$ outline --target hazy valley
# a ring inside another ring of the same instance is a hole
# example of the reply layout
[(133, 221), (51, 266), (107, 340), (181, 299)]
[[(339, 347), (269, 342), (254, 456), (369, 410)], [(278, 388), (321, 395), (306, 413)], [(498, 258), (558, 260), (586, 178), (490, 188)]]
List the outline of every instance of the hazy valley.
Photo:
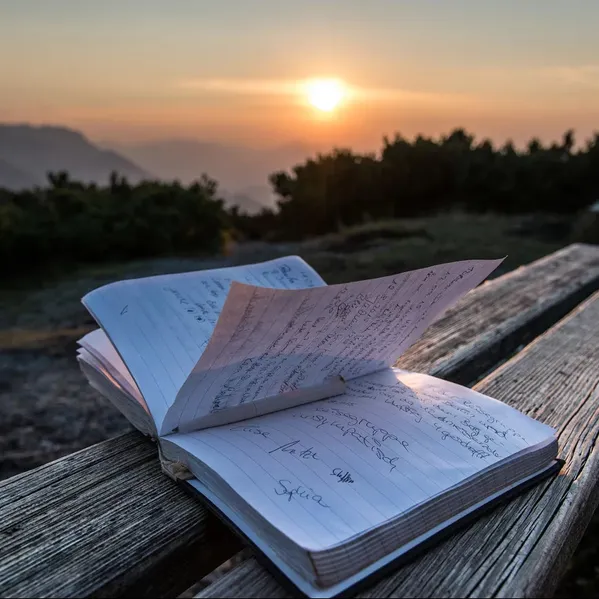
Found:
[(274, 207), (275, 197), (268, 182), (269, 175), (276, 171), (286, 170), (306, 159), (311, 152), (310, 148), (301, 144), (289, 144), (267, 149), (228, 145), (189, 139), (175, 139), (136, 144), (121, 144), (106, 142), (94, 142), (79, 132), (65, 127), (0, 124), (0, 187), (14, 191), (46, 185), (48, 172), (67, 171), (71, 179), (83, 182), (94, 182), (100, 185), (108, 183), (111, 172), (117, 172), (133, 184), (145, 179), (179, 181), (186, 185), (198, 179), (204, 173), (219, 183), (219, 195), (230, 205), (237, 205), (242, 210), (253, 214), (263, 207)]

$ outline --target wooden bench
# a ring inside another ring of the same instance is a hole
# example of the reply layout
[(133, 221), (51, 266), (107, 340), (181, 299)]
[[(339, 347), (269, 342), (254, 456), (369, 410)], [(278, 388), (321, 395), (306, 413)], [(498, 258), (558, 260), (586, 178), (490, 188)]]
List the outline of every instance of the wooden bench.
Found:
[[(574, 245), (479, 287), (443, 316), (398, 365), (471, 385), (487, 374), (475, 387), (559, 429), (561, 453), (566, 462), (558, 478), (540, 485), (483, 518), (374, 586), (365, 596), (463, 596), (467, 595), (538, 596), (552, 592), (597, 505), (596, 482), (599, 470), (595, 441), (599, 431), (599, 294), (588, 297), (599, 288), (599, 247)], [(160, 472), (154, 446), (138, 433), (131, 433), (94, 446), (0, 483), (0, 596), (172, 596), (182, 592), (242, 548), (237, 539), (199, 504)], [(206, 589), (200, 596), (286, 596), (285, 591), (251, 558)]]

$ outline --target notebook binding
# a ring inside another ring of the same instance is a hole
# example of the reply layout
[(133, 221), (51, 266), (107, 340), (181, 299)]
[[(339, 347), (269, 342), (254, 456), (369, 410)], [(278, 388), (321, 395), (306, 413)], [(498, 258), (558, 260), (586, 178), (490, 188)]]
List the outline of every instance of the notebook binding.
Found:
[(159, 459), (162, 472), (175, 481), (185, 481), (194, 477), (193, 473), (188, 469), (186, 465), (181, 462), (171, 460), (165, 457), (159, 444)]

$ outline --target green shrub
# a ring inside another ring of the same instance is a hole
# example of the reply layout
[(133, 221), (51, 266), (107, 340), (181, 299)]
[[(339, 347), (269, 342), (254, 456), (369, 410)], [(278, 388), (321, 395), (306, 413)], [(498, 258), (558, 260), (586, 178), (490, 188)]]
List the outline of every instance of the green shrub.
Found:
[(216, 198), (217, 187), (215, 182), (206, 177), (187, 187), (178, 184), (149, 181), (133, 185), (113, 174), (109, 186), (86, 185), (69, 180), (67, 173), (49, 174), (49, 188), (13, 193), (3, 191), (0, 195), (0, 273), (5, 274), (20, 274), (52, 262), (65, 263), (128, 259), (177, 253), (204, 253), (220, 251), (227, 217), (221, 200)]

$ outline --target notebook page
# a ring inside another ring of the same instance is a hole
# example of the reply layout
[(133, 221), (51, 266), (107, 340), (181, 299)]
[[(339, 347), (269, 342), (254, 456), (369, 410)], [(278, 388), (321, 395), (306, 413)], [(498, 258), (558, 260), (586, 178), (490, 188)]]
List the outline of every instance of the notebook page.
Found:
[(326, 285), (319, 275), (299, 257), (292, 256), (258, 264), (116, 282), (102, 287), (87, 294), (82, 301), (99, 323), (126, 365), (143, 396), (158, 427), (162, 421), (169, 406), (203, 352), (212, 333), (232, 282), (239, 281), (247, 284), (269, 286), (290, 289)]
[[(304, 388), (316, 388), (335, 378), (349, 380), (394, 364), (398, 358), (446, 308), (486, 278), (501, 260), (456, 262), (367, 281), (296, 291), (274, 290), (234, 284), (207, 348), (178, 394), (164, 421), (160, 434), (168, 434), (176, 429), (183, 432), (202, 427), (202, 417), (211, 424), (215, 419), (206, 416), (247, 404), (242, 411), (247, 418), (247, 408), (260, 409), (257, 400), (275, 397)], [(269, 411), (274, 411), (277, 400), (268, 399)]]
[(273, 525), (299, 545), (310, 550), (321, 550), (342, 542), (412, 508), (517, 452), (552, 439), (556, 431), (503, 404), (470, 390), (429, 376), (389, 369), (350, 382), (344, 395), (270, 414), (239, 423), (183, 434), (170, 435), (166, 438), (208, 465), (250, 505)]
[[(145, 434), (155, 438), (157, 433), (154, 423), (148, 410), (140, 395), (131, 395), (118, 379), (114, 378), (96, 358), (84, 348), (80, 348), (77, 357), (82, 371), (91, 386), (108, 400), (126, 417), (130, 424)], [(144, 409), (139, 410), (138, 405)]]
[(97, 329), (87, 334), (78, 341), (79, 345), (92, 355), (111, 376), (118, 381), (120, 385), (124, 387), (129, 394), (142, 404), (147, 412), (148, 409), (142, 396), (135, 382), (118, 353), (105, 333), (101, 329)]
[[(401, 546), (396, 545), (385, 554), (367, 566), (360, 568), (361, 562), (353, 561), (356, 573), (343, 575), (342, 580), (324, 588), (297, 571), (297, 563), (291, 564), (282, 560), (280, 555), (269, 541), (249, 524), (245, 513), (241, 513), (210, 490), (201, 480), (193, 479), (186, 482), (207, 499), (269, 560), (276, 565), (277, 569), (298, 588), (301, 593), (308, 597), (324, 599), (353, 596), (356, 591), (354, 586), (368, 579), (417, 547), (434, 538), (445, 529), (450, 530), (456, 523), (499, 499), (505, 494), (538, 477), (540, 473), (535, 474), (515, 482), (505, 489), (462, 511), (458, 514)], [(555, 465), (550, 465), (543, 472), (548, 474), (554, 471)]]

